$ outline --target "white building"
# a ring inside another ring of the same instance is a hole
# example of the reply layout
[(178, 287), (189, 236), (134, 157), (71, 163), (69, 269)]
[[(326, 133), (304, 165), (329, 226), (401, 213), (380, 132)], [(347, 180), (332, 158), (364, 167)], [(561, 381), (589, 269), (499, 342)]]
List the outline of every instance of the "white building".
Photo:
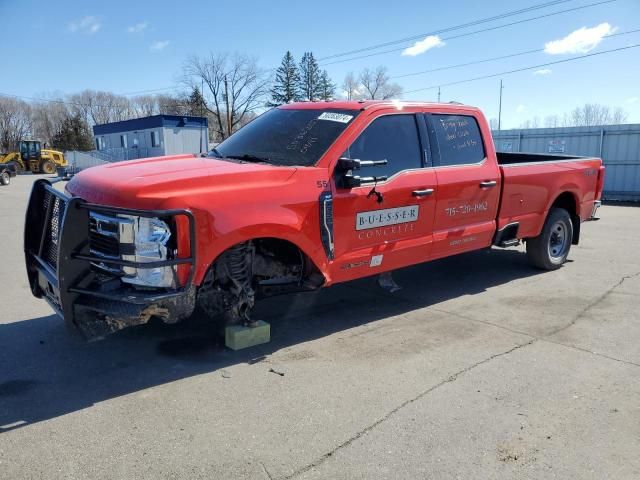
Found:
[(208, 149), (208, 119), (203, 117), (164, 115), (146, 117), (93, 126), (96, 149), (114, 160), (122, 160), (188, 153), (205, 153)]

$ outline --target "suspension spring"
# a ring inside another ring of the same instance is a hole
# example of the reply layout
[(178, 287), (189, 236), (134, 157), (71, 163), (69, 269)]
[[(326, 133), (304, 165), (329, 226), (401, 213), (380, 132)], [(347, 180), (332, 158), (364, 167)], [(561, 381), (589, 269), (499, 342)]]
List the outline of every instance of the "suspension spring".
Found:
[(229, 276), (236, 285), (240, 288), (245, 288), (250, 284), (251, 278), (251, 273), (249, 267), (249, 261), (248, 257), (251, 251), (248, 243), (242, 243), (231, 248), (228, 253), (228, 259), (227, 264)]

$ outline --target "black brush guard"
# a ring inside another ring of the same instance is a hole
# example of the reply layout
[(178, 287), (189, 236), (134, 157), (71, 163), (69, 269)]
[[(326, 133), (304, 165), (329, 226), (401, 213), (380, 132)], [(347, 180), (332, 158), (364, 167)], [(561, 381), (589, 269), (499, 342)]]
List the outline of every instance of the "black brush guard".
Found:
[[(25, 258), (28, 278), (33, 295), (39, 298), (45, 298), (57, 314), (63, 318), (68, 326), (80, 331), (88, 339), (97, 339), (128, 326), (145, 323), (153, 316), (159, 317), (168, 323), (174, 323), (191, 315), (195, 305), (195, 287), (193, 283), (196, 257), (195, 219), (190, 211), (181, 209), (167, 210), (139, 210), (105, 206), (88, 203), (79, 198), (70, 197), (55, 189), (49, 181), (42, 179), (34, 183), (27, 209), (24, 236)], [(183, 216), (188, 219), (189, 226), (190, 250), (189, 257), (142, 263), (124, 260), (99, 257), (91, 254), (89, 248), (89, 211), (107, 214), (165, 218)], [(154, 268), (190, 264), (190, 271), (185, 285), (173, 289), (161, 288), (140, 290), (119, 282), (116, 288), (100, 280), (99, 275), (91, 266), (92, 262), (115, 266), (122, 266), (138, 268)]]

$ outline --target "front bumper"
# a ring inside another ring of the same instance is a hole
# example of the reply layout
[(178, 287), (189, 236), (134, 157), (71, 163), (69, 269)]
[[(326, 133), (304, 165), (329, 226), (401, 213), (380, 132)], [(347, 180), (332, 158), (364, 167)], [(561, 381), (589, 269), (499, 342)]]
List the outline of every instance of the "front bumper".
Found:
[[(126, 327), (145, 323), (152, 317), (159, 317), (167, 323), (174, 323), (191, 315), (195, 306), (195, 288), (193, 281), (195, 270), (195, 219), (189, 210), (135, 210), (91, 204), (77, 197), (70, 197), (52, 187), (49, 181), (43, 179), (35, 181), (27, 209), (24, 236), (25, 260), (30, 287), (34, 296), (45, 299), (59, 316), (63, 318), (68, 326), (79, 331), (88, 339), (97, 339)], [(165, 218), (183, 216), (188, 219), (190, 250), (188, 257), (160, 261), (140, 263), (117, 259), (107, 259), (92, 255), (89, 248), (89, 211), (115, 215), (130, 215)], [(115, 278), (110, 279), (91, 267), (92, 262), (138, 268), (154, 268), (189, 264), (189, 273), (186, 282), (178, 288), (137, 289)]]

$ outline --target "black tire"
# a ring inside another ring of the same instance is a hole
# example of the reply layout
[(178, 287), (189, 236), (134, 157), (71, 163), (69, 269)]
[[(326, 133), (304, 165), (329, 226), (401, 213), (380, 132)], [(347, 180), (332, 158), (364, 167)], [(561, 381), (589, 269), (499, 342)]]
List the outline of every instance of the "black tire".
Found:
[(0, 173), (0, 184), (4, 185), (5, 186), (9, 185), (11, 181), (11, 177), (9, 173), (10, 172), (2, 171), (4, 172)]
[(572, 242), (573, 234), (573, 226), (570, 215), (565, 209), (559, 208), (552, 208), (549, 213), (546, 219), (542, 230), (539, 236), (527, 240), (526, 247), (528, 259), (531, 264), (536, 267), (545, 270), (555, 270), (559, 268), (566, 262)]
[(46, 161), (41, 164), (40, 169), (41, 172), (47, 174), (51, 175), (56, 173), (56, 167), (54, 163), (50, 161)]

